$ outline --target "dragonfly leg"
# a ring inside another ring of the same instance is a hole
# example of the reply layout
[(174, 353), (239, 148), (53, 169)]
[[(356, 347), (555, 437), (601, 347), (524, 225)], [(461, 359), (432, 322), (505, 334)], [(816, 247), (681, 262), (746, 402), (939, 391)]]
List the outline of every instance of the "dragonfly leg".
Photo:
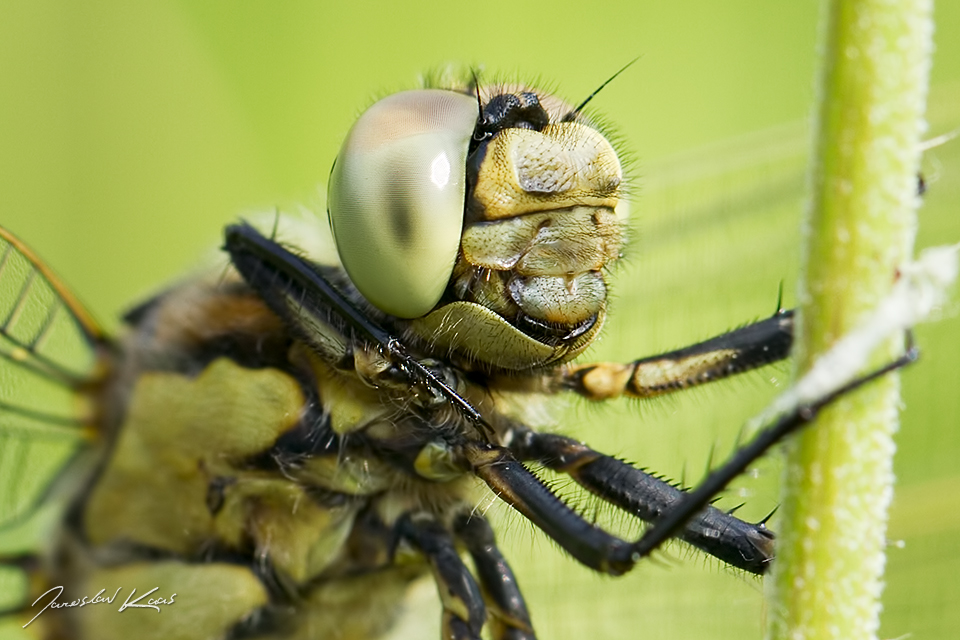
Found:
[(793, 339), (794, 315), (793, 310), (778, 310), (773, 316), (684, 348), (640, 359), (626, 364), (611, 362), (591, 363), (561, 367), (552, 382), (555, 389), (571, 391), (592, 400), (604, 400), (622, 396), (648, 398), (663, 395), (749, 371), (786, 358), (789, 354)]
[[(711, 502), (730, 482), (773, 446), (811, 421), (822, 408), (843, 395), (914, 360), (917, 353), (911, 348), (906, 355), (782, 416), (712, 473), (692, 491), (686, 491), (569, 438), (547, 434), (539, 434), (523, 427), (516, 427), (509, 448), (469, 441), (461, 446), (461, 456), (476, 476), (483, 480), (505, 501), (529, 519), (581, 563), (598, 571), (618, 575), (630, 570), (637, 561), (651, 554), (669, 538), (680, 537), (732, 565), (754, 573), (764, 573), (774, 555), (773, 536), (762, 523), (746, 523), (711, 506)], [(535, 475), (520, 460), (535, 460), (567, 475), (605, 500), (653, 524), (638, 541), (631, 543), (607, 533), (572, 510)]]
[(462, 444), (460, 455), (475, 475), (482, 480), (504, 501), (516, 509), (581, 563), (597, 571), (617, 575), (630, 571), (636, 561), (631, 543), (610, 534), (586, 520), (568, 506), (516, 458), (509, 449), (483, 442), (471, 441)]
[[(634, 467), (623, 461), (601, 453), (569, 437), (526, 430), (516, 434), (509, 448), (522, 460), (535, 460), (551, 469), (568, 475), (579, 484), (605, 501), (649, 523), (656, 522), (686, 495), (684, 489)], [(761, 523), (746, 522), (708, 504), (696, 513), (678, 530), (677, 537), (731, 565), (752, 573), (763, 574), (774, 555), (774, 534)]]
[(513, 572), (496, 545), (493, 531), (486, 519), (477, 514), (464, 514), (457, 518), (454, 525), (456, 535), (466, 546), (476, 568), (477, 575), (489, 609), (492, 637), (496, 640), (535, 640), (535, 635), (527, 608)]
[(462, 640), (480, 640), (481, 630), (486, 620), (486, 609), (480, 588), (457, 552), (452, 535), (439, 523), (427, 516), (406, 515), (399, 523), (399, 535), (425, 556), (431, 567), (443, 608), (441, 637), (445, 639)]
[(684, 493), (681, 499), (641, 537), (634, 548), (640, 558), (649, 555), (665, 541), (685, 528), (688, 521), (706, 505), (736, 477), (772, 447), (814, 420), (820, 411), (835, 400), (874, 380), (915, 361), (919, 355), (917, 349), (911, 345), (904, 355), (891, 362), (845, 384), (815, 400), (795, 407), (781, 416), (763, 430), (747, 445), (737, 450), (729, 460), (709, 474), (705, 480), (692, 491)]

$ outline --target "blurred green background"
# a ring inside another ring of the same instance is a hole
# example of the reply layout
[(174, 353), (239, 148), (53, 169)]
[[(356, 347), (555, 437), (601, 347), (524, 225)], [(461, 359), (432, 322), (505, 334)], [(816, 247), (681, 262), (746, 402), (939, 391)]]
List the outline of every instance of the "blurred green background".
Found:
[[(617, 360), (678, 347), (772, 312), (781, 280), (788, 305), (794, 298), (808, 113), (812, 104), (818, 3), (807, 0), (553, 3), (355, 2), (349, 7), (321, 2), (1, 2), (0, 7), (0, 221), (42, 254), (109, 327), (123, 308), (176, 278), (219, 243), (222, 226), (245, 213), (306, 206), (322, 211), (324, 183), (340, 141), (359, 111), (380, 95), (415, 85), (420, 72), (448, 62), (480, 65), (484, 72), (545, 83), (576, 102), (634, 57), (642, 58), (595, 99), (592, 106), (610, 121), (633, 159), (635, 232), (629, 259), (617, 279), (613, 316), (605, 339), (589, 356)], [(960, 620), (960, 397), (956, 370), (960, 357), (958, 306), (949, 305), (942, 323), (921, 328), (922, 362), (904, 374), (905, 410), (896, 465), (900, 481), (888, 537), (898, 545), (890, 551), (881, 637), (953, 638)], [(761, 584), (676, 545), (620, 580), (597, 577), (568, 559), (543, 535), (501, 506), (490, 505), (505, 551), (513, 560), (541, 638), (760, 638), (765, 614)], [(561, 415), (562, 429), (608, 452), (693, 484), (709, 462), (730, 452), (742, 423), (784, 385), (789, 369), (784, 365), (731, 382), (650, 403), (617, 403), (609, 408), (571, 402)], [(929, 153), (924, 170), (931, 185), (921, 217), (919, 246), (960, 241), (960, 141)], [(960, 2), (939, 3), (937, 41), (930, 114), (931, 136), (960, 126)], [(741, 514), (759, 519), (776, 505), (777, 460), (769, 460), (737, 485), (723, 504), (747, 503)], [(632, 525), (600, 510), (598, 517), (629, 531)]]

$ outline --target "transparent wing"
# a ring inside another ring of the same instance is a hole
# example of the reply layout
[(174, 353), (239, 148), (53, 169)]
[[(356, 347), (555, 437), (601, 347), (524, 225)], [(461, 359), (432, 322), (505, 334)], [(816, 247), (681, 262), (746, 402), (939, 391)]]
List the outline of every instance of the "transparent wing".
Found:
[(33, 509), (52, 484), (61, 468), (85, 441), (93, 437), (93, 409), (88, 401), (107, 342), (98, 325), (46, 265), (12, 234), (0, 227), (0, 531), (11, 527)]

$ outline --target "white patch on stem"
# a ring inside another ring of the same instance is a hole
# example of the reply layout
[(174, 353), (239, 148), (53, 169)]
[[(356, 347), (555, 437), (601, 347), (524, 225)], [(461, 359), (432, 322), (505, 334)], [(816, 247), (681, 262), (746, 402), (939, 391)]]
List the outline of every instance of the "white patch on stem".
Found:
[(752, 433), (762, 426), (773, 422), (777, 417), (832, 393), (852, 380), (866, 365), (870, 356), (883, 341), (907, 330), (928, 318), (946, 300), (947, 290), (957, 277), (959, 244), (925, 249), (916, 261), (909, 263), (901, 269), (900, 276), (889, 295), (883, 299), (860, 326), (837, 341), (830, 350), (821, 356), (809, 371), (759, 415), (748, 423), (747, 432)]

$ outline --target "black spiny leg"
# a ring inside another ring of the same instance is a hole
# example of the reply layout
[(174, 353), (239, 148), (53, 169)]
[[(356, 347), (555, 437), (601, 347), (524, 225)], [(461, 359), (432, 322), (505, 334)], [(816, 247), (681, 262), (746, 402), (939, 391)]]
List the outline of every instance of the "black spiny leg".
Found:
[[(523, 430), (516, 433), (509, 449), (521, 460), (535, 460), (551, 469), (568, 475), (579, 484), (604, 500), (649, 523), (655, 522), (684, 497), (685, 492), (622, 461), (596, 451), (572, 438)], [(774, 554), (774, 534), (761, 524), (748, 523), (714, 507), (708, 506), (688, 519), (679, 532), (677, 537), (731, 565), (752, 573), (761, 574), (766, 570)]]
[(443, 608), (441, 634), (442, 640), (480, 640), (480, 633), (486, 619), (486, 611), (483, 598), (479, 587), (457, 552), (451, 534), (430, 517), (417, 517), (407, 515), (399, 522), (399, 534), (423, 554), (429, 562), (436, 582)]
[[(630, 570), (641, 558), (649, 555), (672, 536), (695, 537), (698, 528), (710, 535), (735, 520), (719, 511), (711, 512), (708, 504), (728, 483), (773, 446), (811, 421), (821, 409), (843, 395), (914, 360), (917, 354), (912, 348), (906, 355), (891, 363), (790, 411), (765, 430), (693, 490), (664, 498), (664, 487), (656, 487), (644, 508), (657, 513), (651, 528), (637, 541), (632, 543), (612, 535), (586, 520), (561, 501), (541, 480), (521, 463), (510, 449), (477, 441), (463, 441), (459, 447), (460, 463), (489, 485), (502, 500), (514, 507), (581, 563), (598, 571), (618, 575)], [(523, 457), (539, 459), (570, 474), (585, 486), (635, 513), (640, 511), (637, 486), (649, 483), (642, 473), (622, 463), (563, 438), (523, 441), (524, 429), (519, 429), (520, 442), (513, 445)], [(727, 561), (752, 571), (763, 571), (763, 554), (753, 558), (747, 553), (737, 563), (735, 555)], [(762, 541), (764, 535), (758, 526), (744, 523)], [(668, 503), (668, 508), (655, 505), (659, 501)], [(618, 473), (627, 477), (623, 481), (616, 479)]]
[(463, 515), (458, 518), (454, 524), (456, 535), (466, 546), (473, 560), (490, 612), (491, 632), (494, 640), (532, 640), (536, 638), (524, 600), (510, 566), (497, 548), (492, 530), (486, 519), (478, 515)]
[[(409, 355), (402, 341), (381, 327), (326, 278), (321, 268), (262, 235), (253, 227), (245, 223), (226, 227), (224, 248), (230, 255), (232, 264), (244, 279), (305, 343), (314, 348), (318, 354), (328, 353), (333, 348), (325, 332), (315, 330), (321, 326), (331, 327), (354, 335), (369, 344), (379, 346), (405, 378), (413, 385), (445, 399), (470, 423), (482, 431), (491, 432), (490, 428), (476, 409), (426, 366)], [(344, 344), (333, 345), (334, 350), (343, 352)]]
[(552, 381), (558, 390), (568, 390), (593, 400), (604, 400), (625, 395), (631, 397), (646, 398), (667, 394), (755, 369), (786, 358), (789, 354), (793, 339), (794, 315), (793, 310), (779, 310), (773, 316), (684, 348), (624, 364), (611, 362), (591, 363), (560, 368), (558, 377)]
[(636, 562), (631, 543), (612, 535), (586, 520), (567, 505), (546, 486), (540, 479), (517, 460), (508, 448), (475, 441), (464, 443), (460, 453), (465, 464), (496, 493), (499, 498), (512, 506), (543, 531), (582, 564), (595, 570), (613, 575), (620, 575), (631, 569)]
[(775, 445), (814, 420), (820, 411), (835, 400), (884, 375), (914, 362), (918, 357), (918, 350), (911, 345), (904, 355), (890, 363), (850, 382), (815, 400), (797, 407), (760, 432), (749, 444), (740, 449), (725, 463), (714, 471), (699, 485), (693, 490), (684, 494), (682, 499), (633, 545), (638, 557), (648, 556), (666, 540), (684, 528), (687, 522), (751, 464)]

